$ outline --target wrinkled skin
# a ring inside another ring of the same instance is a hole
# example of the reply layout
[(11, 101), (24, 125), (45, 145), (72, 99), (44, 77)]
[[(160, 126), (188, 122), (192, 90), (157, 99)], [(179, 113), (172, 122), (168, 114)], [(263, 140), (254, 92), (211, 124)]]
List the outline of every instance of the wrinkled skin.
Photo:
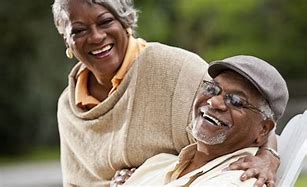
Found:
[[(265, 184), (270, 187), (275, 186), (275, 180), (276, 173), (281, 161), (270, 152), (266, 150), (260, 149), (255, 156), (248, 156), (240, 159), (236, 162), (232, 163), (229, 167), (230, 170), (245, 170), (240, 179), (244, 181), (250, 178), (256, 178), (257, 180), (254, 186), (262, 186)], [(240, 82), (240, 79), (235, 80), (236, 75), (229, 72), (220, 74), (219, 76), (214, 79), (223, 84), (222, 85), (227, 89), (232, 89), (236, 90), (244, 84), (244, 82)], [(226, 120), (227, 116), (228, 110), (221, 98), (215, 97), (211, 99), (211, 103), (214, 108), (220, 114), (224, 114), (224, 120), (231, 121), (230, 119)], [(276, 139), (275, 129), (272, 129), (267, 138), (263, 139), (257, 146), (264, 146), (271, 147), (276, 149), (277, 144)], [(248, 137), (244, 137), (240, 136), (238, 141), (234, 142), (234, 141), (226, 138), (223, 151), (229, 147), (241, 146), (239, 144), (245, 141), (248, 141)], [(236, 126), (240, 125), (240, 120), (243, 120), (242, 116), (234, 111), (233, 110), (231, 118), (235, 121)], [(200, 96), (196, 98), (195, 106), (197, 107), (197, 103), (205, 103), (206, 99), (205, 97), (202, 98), (200, 93)], [(255, 119), (250, 119), (252, 121), (244, 120), (244, 123), (255, 123)], [(215, 134), (213, 134), (205, 131), (201, 133), (205, 133), (208, 137)], [(248, 87), (242, 87), (241, 91), (242, 90), (248, 91)], [(247, 95), (252, 96), (251, 92), (246, 94)], [(249, 97), (249, 101), (255, 103)], [(230, 136), (230, 137), (234, 137), (235, 133)], [(247, 134), (252, 135), (252, 133), (242, 133)], [(194, 120), (197, 116), (193, 116)], [(252, 118), (252, 116), (247, 117)], [(241, 129), (240, 132), (244, 130)], [(227, 136), (227, 133), (224, 134)]]
[(241, 181), (244, 181), (248, 179), (254, 177), (258, 179), (254, 185), (256, 187), (261, 187), (265, 184), (269, 187), (275, 187), (276, 175), (277, 170), (280, 164), (280, 160), (274, 156), (269, 152), (265, 150), (259, 150), (256, 156), (247, 156), (238, 160), (237, 162), (232, 163), (229, 167), (230, 170), (245, 170), (245, 171), (241, 176)]

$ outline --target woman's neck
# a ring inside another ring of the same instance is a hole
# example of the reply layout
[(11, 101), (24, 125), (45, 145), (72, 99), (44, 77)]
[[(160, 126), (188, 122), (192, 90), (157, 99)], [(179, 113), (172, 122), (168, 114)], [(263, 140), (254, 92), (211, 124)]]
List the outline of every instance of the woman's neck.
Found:
[(112, 84), (111, 79), (99, 79), (99, 82), (96, 78), (92, 72), (89, 73), (88, 86), (89, 94), (91, 95), (100, 101), (101, 101), (105, 100), (108, 96), (109, 93), (112, 88)]

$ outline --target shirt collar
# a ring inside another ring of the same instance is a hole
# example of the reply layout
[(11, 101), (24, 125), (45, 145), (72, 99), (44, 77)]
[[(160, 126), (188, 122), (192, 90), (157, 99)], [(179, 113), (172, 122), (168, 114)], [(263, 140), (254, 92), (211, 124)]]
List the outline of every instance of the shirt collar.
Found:
[[(110, 95), (117, 90), (118, 87), (129, 69), (133, 63), (140, 54), (147, 46), (147, 42), (144, 40), (140, 38), (137, 39), (132, 36), (129, 36), (129, 41), (126, 53), (122, 64), (120, 68), (111, 81), (112, 83), (112, 88), (108, 95)], [(88, 90), (88, 77), (90, 72), (87, 67), (83, 64), (82, 64), (76, 76), (75, 102), (75, 104), (79, 107), (83, 109), (90, 109), (96, 106), (101, 102), (90, 94)]]
[[(168, 172), (165, 177), (165, 184), (167, 184), (177, 179), (183, 170), (188, 166), (195, 155), (197, 150), (197, 143), (194, 143), (189, 145), (182, 149), (178, 157), (178, 161), (174, 169)], [(205, 173), (213, 168), (217, 165), (222, 163), (234, 157), (242, 155), (255, 155), (258, 149), (258, 147), (249, 147), (247, 148), (241, 149), (234, 152), (216, 158), (210, 161), (206, 164), (200, 168), (194, 171), (193, 172), (193, 173), (197, 173), (199, 171), (203, 171), (201, 172)]]

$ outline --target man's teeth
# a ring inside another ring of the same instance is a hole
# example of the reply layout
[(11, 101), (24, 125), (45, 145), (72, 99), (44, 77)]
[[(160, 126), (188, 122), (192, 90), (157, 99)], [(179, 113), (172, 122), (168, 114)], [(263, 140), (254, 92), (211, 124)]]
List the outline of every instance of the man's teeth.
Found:
[(203, 117), (211, 122), (213, 122), (215, 125), (220, 126), (224, 126), (223, 123), (215, 118), (204, 113), (203, 112)]
[(92, 54), (95, 55), (105, 52), (111, 49), (112, 46), (110, 45), (108, 45), (104, 47), (103, 48), (98, 50), (92, 51)]

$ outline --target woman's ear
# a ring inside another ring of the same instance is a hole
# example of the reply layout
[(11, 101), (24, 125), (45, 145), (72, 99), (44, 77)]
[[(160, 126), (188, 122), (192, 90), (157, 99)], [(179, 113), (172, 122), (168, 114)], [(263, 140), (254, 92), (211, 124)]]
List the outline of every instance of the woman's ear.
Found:
[(275, 130), (275, 122), (270, 119), (265, 119), (267, 120), (263, 120), (259, 125), (260, 125), (259, 129), (260, 128), (258, 133), (259, 133), (257, 137), (256, 142), (259, 145), (263, 145), (268, 139), (269, 134), (274, 128)]
[(67, 37), (63, 34), (61, 34), (62, 39), (63, 38), (66, 48), (69, 48), (68, 41), (67, 42)]

